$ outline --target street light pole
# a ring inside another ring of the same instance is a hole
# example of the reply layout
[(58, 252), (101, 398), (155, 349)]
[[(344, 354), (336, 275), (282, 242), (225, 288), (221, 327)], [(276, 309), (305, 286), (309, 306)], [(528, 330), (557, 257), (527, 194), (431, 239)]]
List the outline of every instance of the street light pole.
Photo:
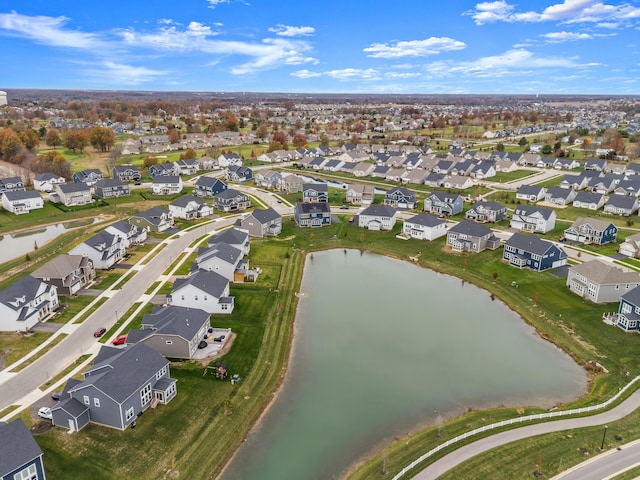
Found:
[(602, 450), (604, 449), (604, 445), (605, 439), (607, 433), (608, 425), (605, 425), (604, 427), (604, 431), (602, 440), (600, 450)]

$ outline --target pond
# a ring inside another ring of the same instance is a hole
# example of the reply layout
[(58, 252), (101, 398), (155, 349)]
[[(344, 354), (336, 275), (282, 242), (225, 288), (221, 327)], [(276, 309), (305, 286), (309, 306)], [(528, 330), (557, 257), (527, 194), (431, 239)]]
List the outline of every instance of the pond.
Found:
[(477, 409), (500, 405), (532, 405), (548, 407), (575, 399), (587, 389), (586, 372), (552, 344), (541, 339), (530, 326), (498, 300), (493, 301), (488, 292), (453, 277), (436, 273), (405, 262), (352, 250), (333, 250), (314, 253), (307, 258), (296, 320), (295, 335), (289, 371), (283, 387), (260, 423), (255, 427), (222, 476), (222, 480), (324, 480), (340, 477), (348, 467), (382, 443), (427, 423), (439, 423), (472, 407)]

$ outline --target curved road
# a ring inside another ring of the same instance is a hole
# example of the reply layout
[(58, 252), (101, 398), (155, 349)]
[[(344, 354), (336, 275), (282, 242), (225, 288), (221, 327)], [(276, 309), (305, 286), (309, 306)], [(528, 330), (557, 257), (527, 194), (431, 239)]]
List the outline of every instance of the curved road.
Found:
[[(611, 410), (592, 416), (554, 421), (532, 425), (503, 432), (484, 438), (460, 448), (438, 460), (413, 477), (414, 480), (433, 480), (463, 462), (477, 455), (499, 446), (523, 439), (547, 433), (570, 429), (609, 424), (624, 417), (640, 407), (640, 391), (636, 391), (626, 400)], [(602, 477), (565, 477), (569, 478), (578, 478), (582, 480), (586, 478), (604, 478)], [(630, 453), (629, 456), (634, 458), (635, 463), (638, 457)], [(626, 453), (622, 449), (621, 456)]]

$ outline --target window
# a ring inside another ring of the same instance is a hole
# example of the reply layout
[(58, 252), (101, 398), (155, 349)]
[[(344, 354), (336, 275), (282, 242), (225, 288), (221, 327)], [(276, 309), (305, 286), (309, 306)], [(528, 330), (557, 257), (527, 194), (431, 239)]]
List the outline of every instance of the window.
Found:
[(38, 476), (35, 464), (31, 464), (26, 468), (18, 472), (13, 476), (14, 480), (38, 480)]
[(172, 340), (166, 340), (166, 344), (168, 345), (172, 345)]
[(228, 310), (228, 305), (226, 304), (222, 304), (221, 306), (221, 310)]
[(198, 301), (198, 295), (195, 295), (194, 298), (195, 301)]
[(185, 299), (184, 295), (181, 295), (181, 300), (184, 301)]
[(165, 365), (163, 368), (156, 373), (156, 379), (159, 379), (166, 375), (167, 371), (167, 367)]
[(98, 407), (99, 409), (100, 405), (100, 400), (101, 399), (97, 398), (92, 399), (94, 400), (94, 407)]
[(83, 397), (83, 401), (85, 405), (90, 405), (90, 400), (89, 396), (85, 395)]
[(127, 421), (131, 420), (134, 416), (134, 408), (132, 407), (125, 411), (125, 417)]
[(141, 400), (141, 404), (143, 407), (149, 403), (152, 399), (152, 397), (151, 384), (147, 384), (140, 392)]

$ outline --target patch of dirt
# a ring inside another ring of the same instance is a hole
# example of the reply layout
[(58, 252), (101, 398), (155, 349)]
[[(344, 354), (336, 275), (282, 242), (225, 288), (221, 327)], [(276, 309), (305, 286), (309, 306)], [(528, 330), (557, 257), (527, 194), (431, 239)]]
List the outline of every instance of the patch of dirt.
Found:
[(230, 349), (236, 337), (236, 333), (231, 333), (230, 337), (226, 341), (223, 347), (217, 354), (201, 359), (196, 360), (204, 366), (207, 366), (212, 361), (226, 354)]
[(53, 427), (53, 423), (49, 421), (45, 421), (39, 420), (35, 422), (34, 423), (30, 429), (30, 432), (37, 435), (37, 434), (41, 434), (46, 432), (52, 429)]

